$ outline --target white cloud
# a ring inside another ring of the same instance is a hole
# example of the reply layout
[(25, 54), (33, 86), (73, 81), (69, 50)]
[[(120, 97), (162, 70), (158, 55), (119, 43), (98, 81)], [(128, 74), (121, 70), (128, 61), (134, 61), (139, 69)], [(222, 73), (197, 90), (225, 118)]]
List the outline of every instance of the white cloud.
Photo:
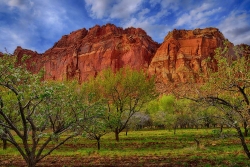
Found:
[[(249, 10), (245, 12), (237, 12), (240, 8), (244, 8), (248, 3), (241, 3), (241, 6), (237, 6), (238, 2), (223, 6), (221, 2), (206, 0), (197, 2), (194, 0), (153, 0), (148, 1), (142, 0), (91, 0), (77, 1), (77, 3), (86, 5), (77, 7), (75, 1), (62, 0), (53, 1), (51, 0), (0, 0), (0, 11), (5, 17), (0, 20), (0, 48), (0, 52), (6, 46), (10, 51), (20, 45), (24, 48), (33, 49), (42, 52), (52, 46), (61, 36), (66, 34), (79, 28), (88, 28), (96, 24), (105, 24), (111, 22), (124, 28), (131, 27), (139, 27), (143, 29), (156, 41), (161, 42), (168, 32), (176, 28), (183, 28), (187, 29), (208, 26), (217, 26), (229, 40), (235, 43), (246, 43), (250, 44), (250, 23)], [(233, 8), (232, 5), (236, 5), (237, 9), (230, 11)], [(220, 26), (217, 21), (221, 20)], [(219, 14), (224, 13), (224, 17)], [(88, 16), (86, 13), (85, 9), (87, 9)], [(231, 8), (225, 9), (226, 6)]]
[(129, 17), (140, 9), (140, 6), (142, 2), (142, 0), (122, 0), (118, 3), (114, 4), (114, 5), (111, 10), (110, 17), (113, 18), (124, 19), (129, 18)]
[(162, 42), (162, 39), (166, 36), (167, 32), (171, 29), (169, 25), (158, 23), (156, 22), (166, 13), (168, 12), (166, 10), (165, 13), (162, 11), (158, 12), (155, 16), (144, 16), (149, 12), (147, 11), (149, 10), (145, 9), (138, 13), (137, 17), (133, 17), (128, 20), (127, 19), (124, 23), (123, 21), (123, 27), (125, 28), (130, 27), (134, 27), (141, 28), (146, 31), (149, 36), (154, 37), (154, 41), (155, 40), (159, 42)]
[[(195, 28), (200, 26), (205, 23), (206, 23), (210, 20), (210, 16), (211, 16), (216, 13), (218, 13), (221, 9), (220, 7), (216, 8), (214, 8), (212, 4), (207, 3), (203, 3), (202, 5), (197, 7), (189, 12), (187, 12), (183, 14), (179, 17), (174, 25), (174, 27), (186, 26), (191, 28)], [(213, 10), (210, 10), (211, 9)]]
[(224, 17), (223, 20), (218, 27), (221, 30), (225, 37), (235, 44), (238, 44), (245, 43), (250, 45), (250, 24), (249, 20), (250, 20), (250, 14), (244, 11), (235, 11), (235, 10), (231, 12), (228, 17)]
[(12, 53), (14, 49), (18, 46), (20, 46), (25, 47), (27, 43), (25, 36), (20, 32), (14, 31), (11, 29), (3, 27), (1, 27), (0, 30), (1, 34), (0, 39), (0, 47), (1, 45), (0, 51), (4, 52), (5, 48), (9, 51), (8, 52)]
[(161, 0), (150, 0), (149, 2), (151, 6), (151, 7), (155, 7), (157, 4), (161, 3)]
[(144, 15), (148, 14), (150, 11), (150, 9), (146, 8), (142, 9), (138, 14), (139, 19), (140, 18), (145, 16)]
[(180, 0), (169, 0), (165, 1), (167, 0), (162, 0), (161, 3), (162, 8), (165, 9), (170, 9), (174, 11), (178, 10), (180, 7), (180, 6), (183, 2), (183, 0), (179, 1)]
[(151, 7), (155, 7), (157, 4), (160, 5), (161, 8), (164, 9), (176, 11), (177, 10), (180, 8), (181, 4), (183, 4), (183, 0), (150, 0), (149, 2), (151, 6)]
[(110, 10), (110, 4), (114, 2), (114, 0), (103, 0), (99, 1), (95, 0), (85, 0), (86, 5), (87, 5), (86, 7), (87, 11), (89, 7), (91, 17), (99, 19), (106, 17)]
[(54, 33), (60, 31), (62, 31), (67, 25), (67, 21), (70, 19), (67, 17), (67, 13), (65, 9), (57, 3), (46, 3), (46, 1), (44, 1), (37, 4), (36, 5), (33, 10), (33, 16), (32, 16), (35, 21), (43, 24), (44, 27), (50, 29), (50, 31)]
[(116, 19), (120, 19), (127, 18), (129, 17), (140, 9), (140, 5), (142, 4), (143, 0), (122, 0), (118, 1), (114, 0), (100, 0), (102, 1), (96, 0), (85, 0), (87, 10), (90, 11), (90, 16), (93, 18), (101, 19), (105, 18)]
[[(42, 52), (52, 46), (60, 37), (66, 33), (62, 33), (72, 24), (69, 24), (69, 19), (67, 15), (68, 14), (65, 8), (64, 4), (57, 1), (50, 1), (46, 0), (40, 1), (34, 1), (31, 4), (30, 0), (12, 0), (8, 1), (4, 0), (5, 4), (10, 7), (4, 11), (7, 15), (11, 15), (12, 10), (16, 8), (21, 10), (13, 10), (16, 14), (15, 17), (10, 20), (6, 19), (1, 22), (5, 23), (0, 26), (0, 40), (5, 42), (3, 44), (1, 41), (0, 47), (1, 45), (0, 51), (4, 51), (4, 46), (10, 51), (8, 52), (13, 52), (15, 48), (19, 45), (24, 48), (37, 50), (38, 52)], [(25, 8), (21, 6), (25, 6)]]
[(17, 8), (23, 10), (25, 10), (29, 8), (33, 5), (33, 4), (34, 3), (29, 0), (3, 0), (3, 4), (4, 3), (12, 9)]

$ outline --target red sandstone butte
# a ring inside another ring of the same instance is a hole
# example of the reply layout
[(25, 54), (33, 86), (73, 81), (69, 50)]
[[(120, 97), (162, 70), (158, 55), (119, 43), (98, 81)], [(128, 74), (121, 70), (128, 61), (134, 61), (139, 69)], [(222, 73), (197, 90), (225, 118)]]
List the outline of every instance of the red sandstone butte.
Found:
[(214, 68), (216, 67), (216, 63), (207, 64), (206, 60), (209, 56), (212, 60), (215, 54), (214, 50), (218, 47), (222, 46), (225, 39), (222, 33), (218, 29), (214, 28), (204, 28), (206, 29), (184, 30), (174, 30), (167, 35), (164, 40), (164, 41), (157, 51), (155, 55), (152, 60), (148, 70), (151, 75), (156, 75), (157, 81), (165, 83), (165, 84), (179, 82), (184, 83), (193, 79), (197, 82), (200, 82), (201, 78), (199, 76), (199, 72), (206, 73), (208, 66)]
[(40, 54), (28, 50), (24, 50), (19, 47), (15, 50), (15, 55), (22, 58), (22, 54), (31, 55), (28, 65), (34, 63), (38, 65), (36, 67), (29, 65), (29, 69), (36, 73), (39, 68), (44, 68), (45, 72), (44, 80), (55, 80), (76, 79), (80, 82), (86, 81), (89, 77), (94, 76), (104, 69), (111, 68), (115, 71), (122, 67), (129, 66), (135, 69), (142, 69), (147, 70), (150, 63), (155, 53), (159, 46), (159, 44), (155, 42), (147, 35), (145, 31), (139, 28), (132, 28), (123, 29), (112, 24), (108, 24), (103, 26), (95, 26), (87, 30), (84, 28), (73, 32), (68, 35), (64, 35), (59, 41), (54, 44), (54, 46), (42, 54)]

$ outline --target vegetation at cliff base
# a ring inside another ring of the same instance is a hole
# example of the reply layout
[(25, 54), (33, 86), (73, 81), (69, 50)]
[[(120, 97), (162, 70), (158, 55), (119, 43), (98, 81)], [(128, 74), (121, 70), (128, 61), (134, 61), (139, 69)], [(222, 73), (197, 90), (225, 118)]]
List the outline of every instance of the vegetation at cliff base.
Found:
[(156, 91), (154, 76), (149, 76), (143, 71), (133, 70), (129, 68), (122, 68), (115, 72), (110, 69), (103, 70), (96, 76), (81, 84), (75, 81), (43, 81), (43, 71), (34, 74), (27, 70), (25, 63), (17, 62), (16, 57), (11, 55), (4, 55), (0, 57), (0, 137), (2, 150), (0, 150), (0, 166), (81, 166), (94, 166), (99, 165), (114, 166), (209, 166), (249, 166), (250, 153), (249, 148), (250, 94), (250, 57), (240, 50), (236, 50), (231, 54), (231, 49), (227, 43), (223, 47), (215, 50), (215, 56), (206, 60), (208, 66), (210, 61), (216, 62), (217, 66), (212, 68), (207, 67), (207, 74), (202, 74), (204, 82), (199, 84), (187, 83), (184, 90), (173, 90), (172, 94), (160, 94)]

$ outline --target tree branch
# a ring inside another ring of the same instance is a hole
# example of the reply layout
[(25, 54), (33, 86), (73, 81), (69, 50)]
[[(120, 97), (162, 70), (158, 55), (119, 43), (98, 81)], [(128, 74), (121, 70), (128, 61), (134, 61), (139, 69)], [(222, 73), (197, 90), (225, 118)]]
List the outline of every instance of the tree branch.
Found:
[(36, 161), (37, 162), (38, 162), (43, 159), (43, 158), (47, 156), (56, 149), (67, 141), (75, 136), (76, 135), (71, 135), (65, 139), (57, 145), (51, 149), (50, 150), (49, 152), (40, 157), (41, 154), (38, 155), (40, 156), (37, 156)]

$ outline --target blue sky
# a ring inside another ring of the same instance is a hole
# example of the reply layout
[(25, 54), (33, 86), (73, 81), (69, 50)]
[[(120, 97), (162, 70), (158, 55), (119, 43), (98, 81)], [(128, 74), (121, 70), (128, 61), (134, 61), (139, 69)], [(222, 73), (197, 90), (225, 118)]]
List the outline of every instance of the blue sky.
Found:
[(174, 29), (190, 29), (210, 27), (217, 27), (224, 35), (228, 39), (235, 44), (245, 43), (250, 45), (250, 0), (0, 0), (0, 51), (5, 53), (5, 47), (11, 54), (18, 45), (41, 53), (48, 49), (64, 35), (81, 28), (88, 29), (96, 25), (103, 25), (107, 23), (112, 23), (117, 26), (125, 28), (133, 26), (142, 28), (157, 42), (162, 43), (168, 32)]

